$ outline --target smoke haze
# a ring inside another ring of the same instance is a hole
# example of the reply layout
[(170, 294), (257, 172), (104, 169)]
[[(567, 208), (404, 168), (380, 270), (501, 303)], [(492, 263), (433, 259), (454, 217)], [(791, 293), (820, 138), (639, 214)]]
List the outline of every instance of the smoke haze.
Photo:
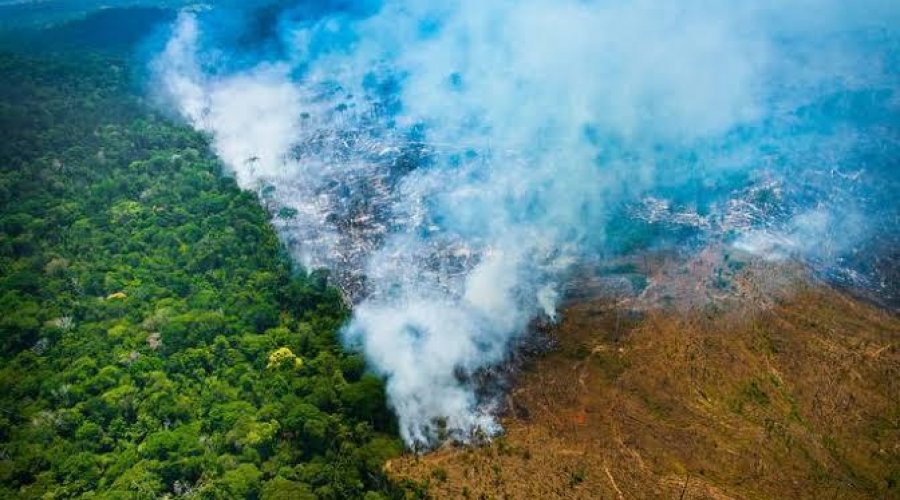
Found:
[[(585, 258), (612, 255), (636, 248), (625, 236), (650, 224), (690, 228), (691, 241), (719, 240), (769, 258), (798, 258), (835, 271), (868, 242), (897, 234), (897, 159), (900, 152), (900, 79), (900, 7), (891, 1), (685, 2), (538, 0), (385, 2), (256, 5), (183, 10), (152, 66), (159, 95), (194, 127), (210, 134), (215, 150), (243, 188), (258, 192), (295, 257), (307, 268), (326, 267), (355, 308), (344, 334), (347, 343), (363, 350), (372, 369), (386, 377), (388, 394), (408, 445), (431, 444), (444, 435), (462, 440), (499, 431), (491, 398), (476, 397), (475, 374), (501, 361), (534, 317), (554, 318), (563, 283), (572, 265)], [(643, 237), (641, 245), (686, 244), (682, 239)], [(877, 275), (858, 278), (877, 287)]]

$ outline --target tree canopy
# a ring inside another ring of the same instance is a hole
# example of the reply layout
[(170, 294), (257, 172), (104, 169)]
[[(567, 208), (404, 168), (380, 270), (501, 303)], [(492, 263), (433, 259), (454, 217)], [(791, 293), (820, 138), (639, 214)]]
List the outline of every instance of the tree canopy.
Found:
[(381, 471), (384, 461), (401, 451), (381, 380), (367, 372), (360, 355), (343, 351), (335, 335), (348, 314), (336, 290), (292, 265), (254, 194), (241, 191), (208, 151), (206, 138), (151, 111), (131, 89), (127, 61), (108, 56), (28, 57), (3, 53), (0, 62), (0, 326), (0, 498), (156, 498), (167, 495), (207, 498), (376, 498), (400, 495)]

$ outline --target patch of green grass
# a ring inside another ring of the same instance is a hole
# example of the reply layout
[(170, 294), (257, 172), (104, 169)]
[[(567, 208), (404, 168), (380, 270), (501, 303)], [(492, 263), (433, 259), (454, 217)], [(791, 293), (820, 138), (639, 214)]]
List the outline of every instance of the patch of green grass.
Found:
[(759, 407), (766, 407), (770, 405), (771, 401), (767, 393), (762, 389), (758, 380), (754, 379), (740, 389), (737, 395), (730, 405), (732, 411), (738, 414), (742, 414), (744, 409), (747, 404), (752, 404)]
[(583, 483), (586, 478), (587, 474), (587, 469), (583, 464), (579, 464), (579, 465), (569, 472), (569, 482), (568, 484), (570, 488), (573, 488), (582, 483)]
[(431, 477), (440, 482), (446, 482), (448, 478), (447, 470), (441, 467), (433, 469), (431, 473)]

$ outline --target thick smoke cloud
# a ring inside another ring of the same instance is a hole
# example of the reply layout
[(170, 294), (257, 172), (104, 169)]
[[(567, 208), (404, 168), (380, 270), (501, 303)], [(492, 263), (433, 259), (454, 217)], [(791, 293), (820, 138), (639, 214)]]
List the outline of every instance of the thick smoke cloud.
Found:
[(372, 368), (386, 377), (389, 396), (408, 444), (432, 443), (444, 434), (463, 439), (498, 430), (490, 400), (476, 397), (476, 373), (503, 360), (531, 320), (542, 315), (552, 319), (566, 273), (580, 258), (616, 252), (620, 245), (609, 228), (649, 220), (691, 225), (703, 237), (733, 240), (738, 247), (774, 258), (791, 256), (831, 262), (865, 238), (876, 217), (891, 218), (895, 209), (880, 202), (895, 181), (898, 121), (897, 71), (900, 10), (888, 1), (702, 2), (532, 0), (387, 2), (379, 4), (265, 7), (271, 21), (262, 41), (222, 32), (221, 26), (257, 26), (253, 8), (184, 11), (153, 65), (160, 93), (191, 125), (212, 135), (214, 147), (242, 187), (259, 192), (287, 243), (303, 266), (328, 268), (356, 308), (344, 333), (348, 343), (363, 349)]

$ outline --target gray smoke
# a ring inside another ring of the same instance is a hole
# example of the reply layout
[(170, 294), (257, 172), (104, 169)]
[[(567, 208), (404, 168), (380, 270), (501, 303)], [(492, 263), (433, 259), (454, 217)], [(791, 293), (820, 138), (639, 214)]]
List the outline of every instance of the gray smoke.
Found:
[[(212, 134), (214, 148), (243, 188), (258, 191), (290, 249), (304, 266), (329, 268), (355, 308), (344, 333), (347, 343), (362, 348), (372, 368), (386, 377), (389, 397), (409, 445), (433, 443), (443, 432), (465, 441), (477, 431), (490, 435), (500, 430), (490, 401), (477, 399), (472, 375), (505, 359), (511, 344), (537, 315), (555, 319), (561, 281), (572, 264), (586, 255), (600, 254), (611, 247), (607, 227), (621, 222), (619, 208), (693, 190), (717, 190), (731, 178), (752, 179), (755, 171), (783, 180), (796, 170), (844, 168), (849, 154), (827, 142), (853, 136), (841, 128), (801, 130), (797, 111), (836, 91), (889, 88), (892, 114), (897, 110), (895, 75), (890, 69), (890, 49), (897, 46), (898, 9), (890, 2), (872, 1), (714, 2), (531, 0), (386, 2), (362, 16), (338, 11), (304, 18), (284, 14), (277, 35), (283, 51), (229, 67), (227, 50), (203, 29), (217, 18), (203, 9), (182, 12), (165, 48), (153, 64), (162, 93), (195, 128)], [(697, 227), (725, 234), (739, 226), (742, 247), (766, 253), (763, 236), (776, 233), (803, 242), (798, 253), (815, 250), (832, 213), (827, 205), (784, 212), (779, 226), (766, 223), (766, 215), (732, 210), (730, 217), (751, 217), (745, 227), (722, 223), (729, 202), (695, 205)], [(820, 140), (830, 155), (802, 155)], [(881, 30), (883, 41), (867, 39), (872, 30)]]

